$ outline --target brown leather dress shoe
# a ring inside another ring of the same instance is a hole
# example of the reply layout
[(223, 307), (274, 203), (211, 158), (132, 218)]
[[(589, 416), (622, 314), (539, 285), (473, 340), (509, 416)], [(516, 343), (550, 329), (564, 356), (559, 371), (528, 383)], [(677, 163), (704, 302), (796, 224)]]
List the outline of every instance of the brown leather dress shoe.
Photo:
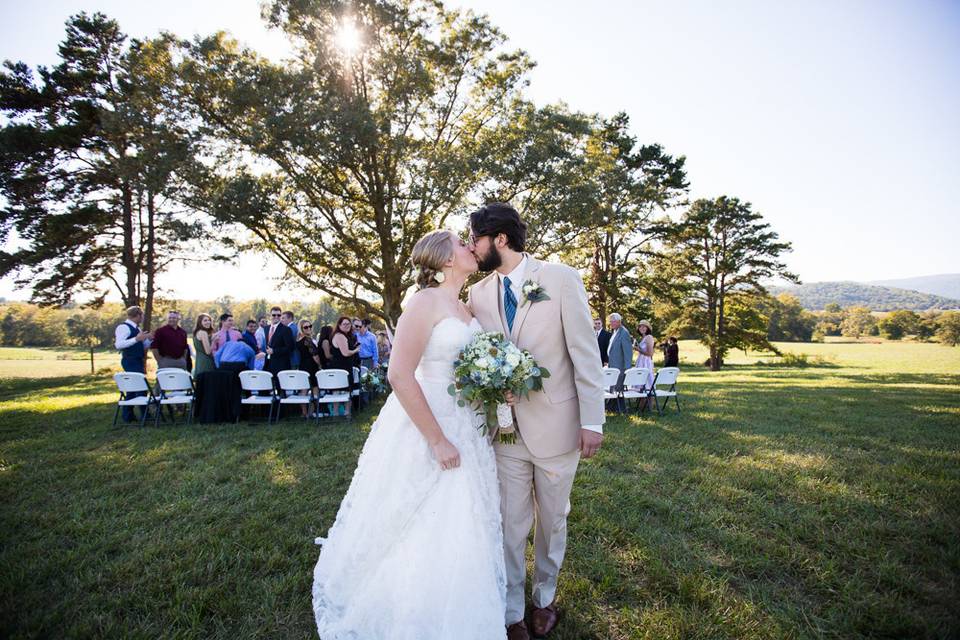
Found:
[(530, 637), (525, 623), (523, 620), (508, 626), (506, 630), (507, 634), (507, 640), (529, 640)]
[(543, 608), (533, 608), (531, 619), (531, 624), (532, 630), (535, 636), (543, 637), (546, 636), (553, 630), (557, 623), (558, 615), (555, 603), (552, 603)]

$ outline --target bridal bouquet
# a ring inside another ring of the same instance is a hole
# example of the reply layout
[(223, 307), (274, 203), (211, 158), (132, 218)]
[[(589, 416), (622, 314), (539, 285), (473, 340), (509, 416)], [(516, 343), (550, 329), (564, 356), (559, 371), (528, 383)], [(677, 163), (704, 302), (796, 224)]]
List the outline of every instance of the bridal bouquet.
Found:
[(493, 429), (498, 429), (498, 437), (501, 442), (512, 443), (516, 441), (516, 437), (511, 408), (504, 401), (504, 393), (510, 390), (515, 396), (527, 398), (531, 391), (540, 391), (543, 387), (542, 380), (551, 376), (545, 368), (538, 366), (529, 352), (522, 350), (505, 338), (502, 333), (486, 332), (477, 334), (462, 350), (454, 365), (454, 383), (448, 387), (448, 392), (455, 397), (459, 394), (458, 405), (463, 406), (469, 404), (484, 415), (483, 433)]

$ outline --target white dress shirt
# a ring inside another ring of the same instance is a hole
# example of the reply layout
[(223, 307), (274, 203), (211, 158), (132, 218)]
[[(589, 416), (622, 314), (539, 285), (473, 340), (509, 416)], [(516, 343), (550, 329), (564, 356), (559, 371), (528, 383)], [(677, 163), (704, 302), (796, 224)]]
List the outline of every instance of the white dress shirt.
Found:
[[(128, 348), (137, 342), (136, 337), (140, 331), (139, 325), (128, 320), (116, 327), (115, 334), (115, 349), (120, 350)], [(138, 330), (133, 337), (127, 338), (130, 332), (128, 327), (132, 327)], [(149, 349), (150, 339), (143, 340), (145, 350)]]
[[(499, 272), (497, 272), (499, 279), (501, 292), (505, 292), (504, 285), (504, 278), (509, 277), (511, 284), (511, 289), (517, 302), (517, 308), (522, 304), (521, 297), (523, 281), (523, 277), (527, 266), (528, 259), (525, 254), (517, 267), (506, 276)], [(501, 293), (500, 300), (501, 308), (503, 308), (504, 298), (504, 293)]]
[[(518, 308), (524, 303), (521, 298), (523, 282), (523, 278), (526, 268), (528, 259), (525, 253), (523, 258), (520, 262), (510, 273), (505, 276), (499, 270), (497, 273), (499, 280), (501, 294), (500, 299), (501, 310), (503, 309), (504, 301), (504, 278), (509, 276), (511, 288), (516, 300)], [(603, 429), (602, 425), (581, 425), (581, 428), (603, 434)]]
[(619, 327), (611, 333), (607, 351), (609, 356), (611, 349), (614, 344), (615, 340), (620, 329)]

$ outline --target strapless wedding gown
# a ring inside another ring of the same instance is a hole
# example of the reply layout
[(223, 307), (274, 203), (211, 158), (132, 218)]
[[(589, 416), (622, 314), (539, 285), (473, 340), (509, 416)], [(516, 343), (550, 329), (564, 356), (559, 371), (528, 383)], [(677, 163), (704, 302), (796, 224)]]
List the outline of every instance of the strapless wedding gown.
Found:
[(313, 608), (321, 640), (361, 640), (504, 639), (505, 575), (495, 455), (488, 441), (480, 434), (478, 418), (470, 407), (459, 407), (447, 389), (453, 381), (453, 363), (462, 348), (481, 328), (475, 319), (468, 324), (452, 316), (435, 325), (415, 375), (443, 432), (460, 453), (461, 467), (442, 472), (425, 440), (393, 394), (388, 397), (360, 455), (353, 479), (325, 541), (314, 573)]

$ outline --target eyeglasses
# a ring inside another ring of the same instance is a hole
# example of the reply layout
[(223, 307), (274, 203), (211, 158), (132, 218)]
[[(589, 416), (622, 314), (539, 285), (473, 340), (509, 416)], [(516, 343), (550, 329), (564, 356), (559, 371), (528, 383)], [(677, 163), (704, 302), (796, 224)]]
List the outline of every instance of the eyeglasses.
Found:
[(308, 330), (312, 329), (312, 325), (304, 325), (303, 328), (304, 330)]
[(279, 313), (272, 313), (271, 316), (274, 317), (279, 317), (282, 315)]
[(354, 324), (353, 327), (358, 329), (361, 328), (362, 328), (362, 324)]

